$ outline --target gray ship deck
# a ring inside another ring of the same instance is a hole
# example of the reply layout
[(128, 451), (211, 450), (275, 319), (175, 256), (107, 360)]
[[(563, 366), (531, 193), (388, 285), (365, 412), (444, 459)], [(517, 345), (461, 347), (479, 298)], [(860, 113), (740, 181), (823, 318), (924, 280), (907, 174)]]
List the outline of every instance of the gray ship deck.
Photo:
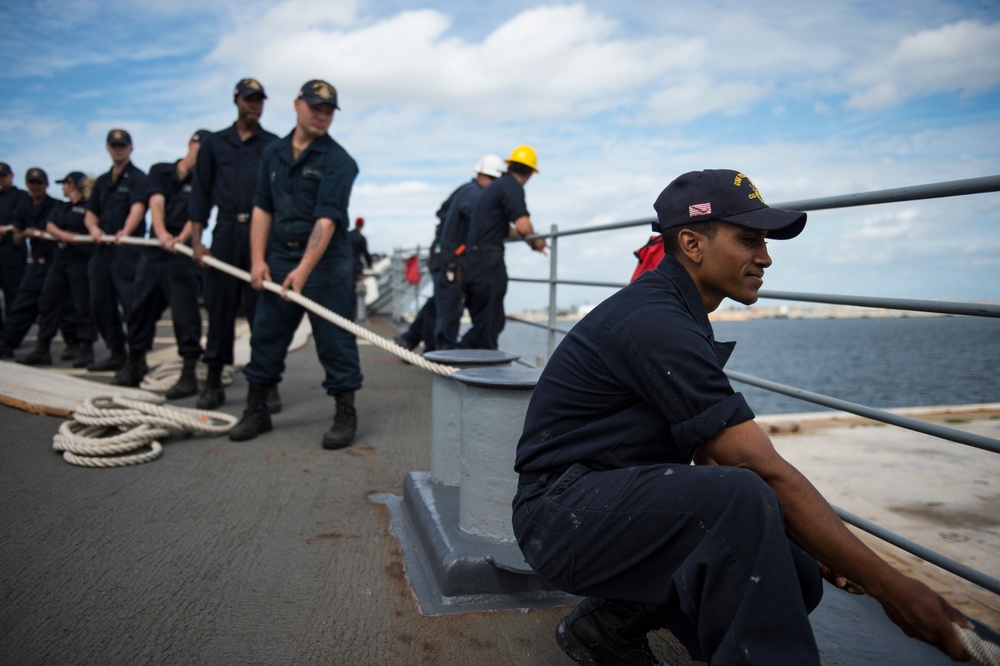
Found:
[[(430, 375), (369, 345), (360, 347), (367, 388), (357, 395), (360, 427), (356, 445), (339, 452), (323, 451), (318, 444), (331, 419), (332, 402), (320, 389), (321, 373), (312, 343), (290, 354), (282, 388), (285, 410), (274, 417), (275, 431), (250, 442), (234, 443), (223, 437), (169, 440), (159, 461), (127, 468), (89, 469), (68, 465), (50, 447), (60, 421), (0, 406), (0, 563), (0, 663), (14, 664), (569, 664), (553, 641), (553, 631), (566, 606), (532, 611), (477, 612), (426, 618), (418, 612), (386, 507), (370, 498), (378, 493), (400, 494), (406, 472), (429, 469)], [(831, 589), (813, 620), (826, 664), (935, 664), (949, 661), (932, 649), (901, 636), (871, 599), (854, 599)], [(653, 648), (675, 664), (689, 663), (667, 633), (658, 633)], [(238, 374), (223, 411), (239, 415), (247, 384)], [(371, 328), (392, 337), (391, 325), (373, 318)], [(194, 397), (178, 403), (193, 407)]]

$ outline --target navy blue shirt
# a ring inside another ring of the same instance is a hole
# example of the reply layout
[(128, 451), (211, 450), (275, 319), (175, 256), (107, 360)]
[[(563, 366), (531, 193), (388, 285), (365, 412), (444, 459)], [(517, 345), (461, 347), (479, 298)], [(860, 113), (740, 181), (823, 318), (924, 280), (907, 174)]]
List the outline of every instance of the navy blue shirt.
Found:
[(218, 206), (217, 220), (235, 220), (238, 215), (251, 215), (261, 157), (266, 146), (279, 138), (259, 125), (246, 141), (242, 141), (234, 123), (232, 127), (216, 132), (202, 142), (197, 158), (188, 215), (190, 220), (207, 225), (212, 206)]
[(440, 236), (442, 252), (449, 255), (453, 254), (456, 248), (466, 242), (471, 217), (476, 204), (485, 190), (473, 179), (456, 190), (447, 201), (446, 214), (442, 222)]
[[(14, 224), (22, 231), (29, 229), (34, 229), (44, 231), (54, 209), (61, 202), (46, 194), (43, 200), (37, 204), (29, 197), (27, 204), (18, 208)], [(51, 260), (54, 256), (56, 246), (55, 242), (42, 239), (29, 238), (28, 242), (30, 246), (30, 256), (36, 261), (40, 259)]]
[(702, 300), (690, 276), (675, 258), (669, 255), (656, 267), (603, 302), (572, 328), (544, 368), (531, 398), (516, 455), (515, 470), (531, 472), (562, 471), (578, 461), (597, 471), (660, 463), (688, 464), (696, 449), (722, 430), (755, 417), (741, 393), (735, 393), (723, 369), (736, 343), (716, 343)]
[(152, 166), (149, 173), (147, 187), (148, 191), (147, 200), (155, 194), (159, 194), (165, 196), (165, 228), (172, 235), (179, 235), (188, 220), (189, 200), (192, 189), (193, 174), (189, 172), (183, 180), (179, 180), (177, 172), (177, 162), (173, 163), (159, 163)]
[[(68, 201), (59, 203), (54, 207), (48, 220), (64, 231), (77, 235), (89, 235), (85, 223), (85, 216), (87, 208), (87, 200), (82, 200), (74, 204)], [(92, 254), (95, 245), (88, 243), (83, 244), (61, 246), (60, 251), (63, 257), (86, 258)]]
[[(98, 216), (100, 229), (106, 234), (113, 235), (123, 228), (131, 207), (136, 202), (146, 203), (146, 174), (129, 162), (115, 180), (111, 171), (100, 176), (95, 182), (87, 208)], [(132, 236), (143, 237), (147, 231), (144, 218), (133, 232)]]
[(471, 248), (477, 246), (502, 247), (509, 233), (510, 223), (528, 214), (525, 201), (524, 186), (508, 173), (504, 173), (484, 190), (475, 205), (470, 221), (466, 244)]
[(345, 276), (352, 275), (351, 247), (348, 235), (348, 205), (353, 183), (358, 173), (357, 164), (344, 148), (327, 134), (316, 139), (294, 160), (292, 149), (292, 132), (285, 137), (268, 145), (262, 157), (254, 205), (273, 215), (269, 244), (283, 246), (294, 244), (304, 250), (318, 218), (329, 218), (336, 222), (335, 232), (324, 255), (337, 259), (336, 265), (346, 268)]

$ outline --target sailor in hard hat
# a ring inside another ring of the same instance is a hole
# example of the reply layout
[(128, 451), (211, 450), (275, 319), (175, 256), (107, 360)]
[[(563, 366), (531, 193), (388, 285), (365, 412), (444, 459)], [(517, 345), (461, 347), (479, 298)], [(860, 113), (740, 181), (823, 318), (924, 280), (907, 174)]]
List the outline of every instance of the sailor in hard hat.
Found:
[[(206, 254), (244, 270), (250, 270), (250, 220), (260, 161), (264, 148), (279, 137), (260, 126), (260, 120), (267, 96), (260, 82), (252, 78), (244, 78), (237, 83), (233, 91), (233, 100), (239, 115), (232, 126), (216, 132), (202, 142), (194, 175), (189, 206), (189, 219), (192, 224), (192, 248), (196, 262), (201, 263)], [(244, 282), (219, 270), (211, 269), (205, 275), (205, 301), (208, 317), (207, 337), (203, 360), (209, 369), (205, 386), (196, 403), (199, 409), (214, 409), (225, 403), (226, 398), (222, 384), (223, 367), (234, 364), (235, 322), (241, 309), (252, 330), (258, 293)], [(217, 210), (210, 251), (200, 242), (214, 205)], [(269, 407), (274, 413), (282, 408), (276, 386), (269, 400)]]
[(487, 187), (503, 175), (506, 169), (505, 162), (498, 156), (489, 153), (480, 159), (473, 170), (475, 177), (460, 187), (449, 197), (440, 230), (440, 248), (435, 257), (435, 265), (432, 269), (434, 284), (435, 316), (433, 348), (439, 350), (453, 349), (457, 347), (459, 324), (463, 309), (462, 290), (462, 263), (471, 217), (476, 204)]
[[(459, 343), (459, 348), (497, 349), (499, 336), (506, 323), (503, 303), (508, 281), (504, 257), (504, 241), (509, 238), (522, 238), (535, 234), (525, 202), (524, 187), (533, 174), (538, 172), (536, 152), (529, 146), (523, 145), (514, 149), (508, 159), (506, 172), (486, 189), (475, 205), (470, 221), (465, 254), (463, 287), (472, 325)], [(548, 244), (543, 238), (537, 238), (527, 241), (533, 250), (544, 254)]]
[[(112, 160), (112, 169), (97, 178), (89, 201), (85, 224), (96, 242), (104, 235), (129, 235), (141, 237), (146, 234), (146, 174), (132, 163), (133, 141), (128, 131), (121, 129), (111, 129), (106, 137), (106, 148)], [(126, 338), (123, 323), (131, 309), (135, 271), (140, 256), (139, 247), (126, 245), (98, 244), (89, 265), (90, 293), (95, 324), (110, 353), (108, 357), (87, 367), (92, 371), (121, 370), (127, 359), (125, 348)]]

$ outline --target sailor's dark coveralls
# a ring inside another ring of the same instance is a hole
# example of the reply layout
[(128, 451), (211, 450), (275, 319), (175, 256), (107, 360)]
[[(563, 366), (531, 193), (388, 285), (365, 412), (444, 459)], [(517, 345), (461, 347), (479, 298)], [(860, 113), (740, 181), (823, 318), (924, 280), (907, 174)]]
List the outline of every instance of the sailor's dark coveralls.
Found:
[[(27, 259), (27, 249), (25, 245), (18, 246), (14, 244), (13, 234), (9, 232), (0, 236), (0, 294), (3, 298), (3, 307), (0, 311), (0, 336), (3, 332), (5, 316), (13, 306), (25, 268)], [(17, 209), (22, 206), (28, 206), (32, 202), (29, 193), (16, 187), (11, 187), (0, 190), (0, 226), (13, 226)]]
[[(201, 353), (201, 319), (198, 302), (200, 287), (198, 267), (190, 258), (180, 253), (175, 254), (158, 247), (145, 247), (136, 272), (134, 304), (128, 319), (127, 333), (129, 349), (133, 351), (148, 351), (152, 349), (157, 321), (169, 304), (179, 354), (186, 358), (197, 358)], [(165, 228), (172, 236), (179, 235), (187, 222), (192, 175), (188, 173), (183, 181), (178, 178), (176, 163), (158, 163), (151, 167), (147, 181), (148, 199), (157, 193), (165, 198)]]
[[(133, 300), (135, 273), (141, 253), (138, 246), (100, 243), (96, 248), (91, 258), (89, 269), (91, 306), (96, 328), (110, 351), (123, 350), (126, 340), (122, 325), (131, 310)], [(87, 208), (98, 216), (100, 228), (105, 235), (114, 235), (123, 228), (131, 207), (135, 202), (146, 202), (146, 174), (129, 162), (116, 179), (111, 170), (97, 178)], [(136, 237), (143, 237), (147, 233), (144, 219), (131, 234)]]
[[(261, 157), (266, 146), (279, 137), (259, 126), (244, 142), (240, 137), (235, 125), (212, 134), (200, 147), (195, 169), (189, 208), (189, 219), (207, 226), (212, 206), (218, 207), (210, 250), (214, 257), (233, 266), (249, 271), (251, 266), (250, 249), (250, 220)], [(211, 268), (205, 275), (205, 302), (208, 313), (208, 332), (203, 360), (210, 365), (225, 365), (234, 363), (235, 321), (241, 308), (251, 328), (254, 324), (258, 293), (246, 282)]]
[[(47, 274), (55, 254), (56, 244), (47, 240), (30, 238), (26, 240), (30, 248), (29, 253), (30, 260), (26, 267), (13, 304), (7, 315), (3, 333), (4, 340), (12, 349), (16, 349), (38, 317), (40, 300)], [(40, 203), (35, 203), (29, 198), (27, 206), (20, 207), (14, 221), (15, 226), (23, 231), (29, 229), (44, 230), (53, 210), (60, 202), (47, 194)], [(74, 333), (71, 306), (63, 315), (64, 332)]]
[(463, 268), (463, 288), (472, 326), (461, 339), (459, 348), (497, 349), (499, 336), (505, 325), (504, 301), (508, 280), (504, 258), (504, 241), (508, 236), (511, 222), (528, 214), (526, 206), (523, 186), (507, 172), (484, 189), (475, 205), (470, 222)]
[(476, 203), (484, 190), (473, 178), (454, 192), (448, 200), (445, 216), (442, 220), (440, 235), (440, 249), (436, 255), (437, 270), (432, 271), (436, 317), (434, 328), (434, 348), (441, 350), (454, 349), (458, 344), (458, 331), (463, 308), (462, 292), (461, 257), (456, 257), (456, 250), (465, 243), (468, 236), (469, 224)]
[(734, 392), (723, 370), (735, 344), (716, 342), (699, 293), (686, 270), (670, 255), (660, 265), (599, 305), (570, 331), (548, 362), (531, 397), (514, 467), (522, 476), (513, 504), (513, 529), (528, 564), (558, 589), (584, 596), (655, 604), (662, 609), (664, 624), (686, 644), (694, 657), (716, 664), (819, 664), (817, 649), (807, 615), (818, 603), (823, 591), (817, 563), (786, 538), (782, 508), (776, 494), (753, 472), (729, 466), (689, 466), (696, 449), (726, 428), (754, 418), (742, 394)]
[[(38, 318), (40, 339), (51, 339), (55, 336), (66, 301), (72, 304), (75, 314), (76, 338), (82, 342), (93, 342), (96, 338), (96, 330), (91, 310), (88, 270), (90, 260), (95, 248), (89, 243), (76, 245), (60, 243), (56, 249), (54, 259), (46, 277), (40, 301)], [(77, 235), (89, 235), (84, 221), (87, 203), (82, 199), (79, 203), (65, 202), (56, 205), (49, 220), (62, 230)]]
[[(294, 160), (290, 134), (268, 146), (263, 155), (254, 205), (274, 215), (265, 256), (272, 280), (279, 284), (299, 265), (317, 219), (323, 217), (332, 219), (337, 226), (324, 254), (311, 273), (301, 294), (345, 318), (352, 319), (353, 267), (347, 226), (349, 197), (359, 168), (348, 153), (328, 135), (317, 138)], [(251, 361), (243, 370), (248, 382), (269, 385), (280, 384), (289, 345), (305, 311), (302, 307), (264, 290), (259, 296), (251, 343)], [(360, 389), (363, 381), (355, 336), (317, 315), (309, 313), (317, 354), (326, 374), (323, 386), (329, 395)]]

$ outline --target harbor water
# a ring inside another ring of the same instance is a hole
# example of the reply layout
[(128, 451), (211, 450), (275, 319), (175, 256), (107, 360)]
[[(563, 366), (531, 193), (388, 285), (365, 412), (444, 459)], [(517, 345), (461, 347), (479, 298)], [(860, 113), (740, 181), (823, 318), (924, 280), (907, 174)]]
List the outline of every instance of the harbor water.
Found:
[[(879, 408), (971, 404), (1000, 402), (1000, 321), (988, 318), (950, 316), (936, 317), (903, 317), (893, 318), (825, 319), (765, 319), (713, 322), (716, 340), (738, 342), (726, 369), (801, 389)], [(500, 348), (520, 355), (524, 361), (534, 365), (545, 359), (547, 331), (510, 320), (500, 338)], [(825, 411), (826, 407), (734, 382), (734, 388), (744, 394), (757, 415)], [(559, 325), (567, 331), (572, 324), (564, 322)]]

